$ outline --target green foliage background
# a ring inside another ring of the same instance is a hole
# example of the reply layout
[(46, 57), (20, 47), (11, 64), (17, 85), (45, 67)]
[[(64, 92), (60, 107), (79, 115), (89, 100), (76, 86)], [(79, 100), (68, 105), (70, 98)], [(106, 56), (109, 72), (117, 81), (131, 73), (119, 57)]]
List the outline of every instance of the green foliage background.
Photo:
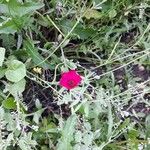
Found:
[[(145, 98), (145, 94), (149, 94), (149, 78), (145, 80), (141, 80), (142, 77), (134, 77), (132, 70), (132, 65), (138, 65), (149, 70), (150, 36), (149, 37), (150, 23), (150, 0), (90, 0), (86, 1), (78, 0), (1, 0), (0, 3), (0, 149), (5, 150), (30, 150), (34, 149), (47, 150), (111, 150), (122, 150), (126, 149), (137, 150), (141, 147), (145, 150), (149, 150), (149, 144), (150, 132), (149, 99)], [(30, 112), (24, 98), (23, 93), (27, 87), (28, 81), (34, 81), (40, 85), (45, 89), (50, 88), (53, 92), (52, 96), (56, 103), (59, 107), (60, 113), (51, 112), (44, 116), (44, 112), (49, 108), (42, 105), (44, 99), (36, 99), (34, 94), (33, 99), (35, 105), (34, 109)], [(59, 86), (60, 73), (70, 69), (76, 69), (83, 77), (83, 81), (81, 85), (73, 90), (67, 91)], [(44, 71), (50, 70), (52, 72), (52, 81), (47, 81), (40, 69)], [(149, 113), (144, 113), (140, 110), (136, 111), (132, 106), (139, 106), (142, 102)], [(65, 117), (61, 113), (66, 110), (61, 109), (64, 104), (68, 106), (70, 114)], [(127, 87), (121, 87), (118, 83), (122, 80), (125, 82)], [(118, 79), (119, 72), (126, 72)]]

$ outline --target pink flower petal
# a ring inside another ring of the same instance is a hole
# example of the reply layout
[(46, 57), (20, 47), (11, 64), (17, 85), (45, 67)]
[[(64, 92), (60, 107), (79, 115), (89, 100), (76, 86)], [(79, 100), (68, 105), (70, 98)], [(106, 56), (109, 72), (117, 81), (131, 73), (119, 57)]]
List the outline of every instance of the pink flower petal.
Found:
[(78, 86), (82, 79), (80, 75), (74, 70), (70, 70), (70, 71), (62, 73), (61, 78), (59, 84), (64, 87), (70, 90), (71, 89), (76, 88), (74, 87)]

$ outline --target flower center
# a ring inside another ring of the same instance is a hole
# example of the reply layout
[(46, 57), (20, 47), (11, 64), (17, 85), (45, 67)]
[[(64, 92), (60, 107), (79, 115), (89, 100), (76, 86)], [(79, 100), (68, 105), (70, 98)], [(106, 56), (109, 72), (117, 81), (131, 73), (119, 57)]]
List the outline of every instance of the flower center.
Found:
[(68, 86), (73, 87), (75, 86), (75, 81), (73, 80), (69, 80), (68, 82)]

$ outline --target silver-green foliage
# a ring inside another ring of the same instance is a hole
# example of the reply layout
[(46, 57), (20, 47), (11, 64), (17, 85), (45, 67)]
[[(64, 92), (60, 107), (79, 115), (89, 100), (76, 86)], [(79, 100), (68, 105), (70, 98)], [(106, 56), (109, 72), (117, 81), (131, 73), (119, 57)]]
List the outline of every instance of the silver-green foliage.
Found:
[(0, 107), (0, 146), (2, 150), (7, 150), (8, 147), (17, 145), (23, 150), (29, 150), (34, 149), (37, 144), (37, 142), (33, 140), (32, 139), (32, 132), (25, 132), (28, 126), (28, 122), (26, 122), (24, 117), (22, 114), (22, 118), (19, 117), (17, 113), (10, 113), (5, 111), (4, 108)]

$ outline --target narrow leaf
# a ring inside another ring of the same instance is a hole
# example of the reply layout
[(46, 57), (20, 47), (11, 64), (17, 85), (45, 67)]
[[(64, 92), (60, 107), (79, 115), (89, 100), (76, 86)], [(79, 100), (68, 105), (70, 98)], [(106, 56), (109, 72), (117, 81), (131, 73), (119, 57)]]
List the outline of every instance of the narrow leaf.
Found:
[(0, 68), (2, 66), (5, 56), (5, 48), (1, 47), (0, 48)]
[(26, 14), (29, 14), (37, 10), (38, 9), (42, 8), (44, 5), (44, 4), (40, 2), (34, 3), (36, 2), (24, 2), (23, 4), (19, 2), (16, 0), (11, 0), (8, 2), (3, 2), (3, 4), (0, 4), (0, 13), (4, 13), (12, 16), (18, 16), (20, 17)]

